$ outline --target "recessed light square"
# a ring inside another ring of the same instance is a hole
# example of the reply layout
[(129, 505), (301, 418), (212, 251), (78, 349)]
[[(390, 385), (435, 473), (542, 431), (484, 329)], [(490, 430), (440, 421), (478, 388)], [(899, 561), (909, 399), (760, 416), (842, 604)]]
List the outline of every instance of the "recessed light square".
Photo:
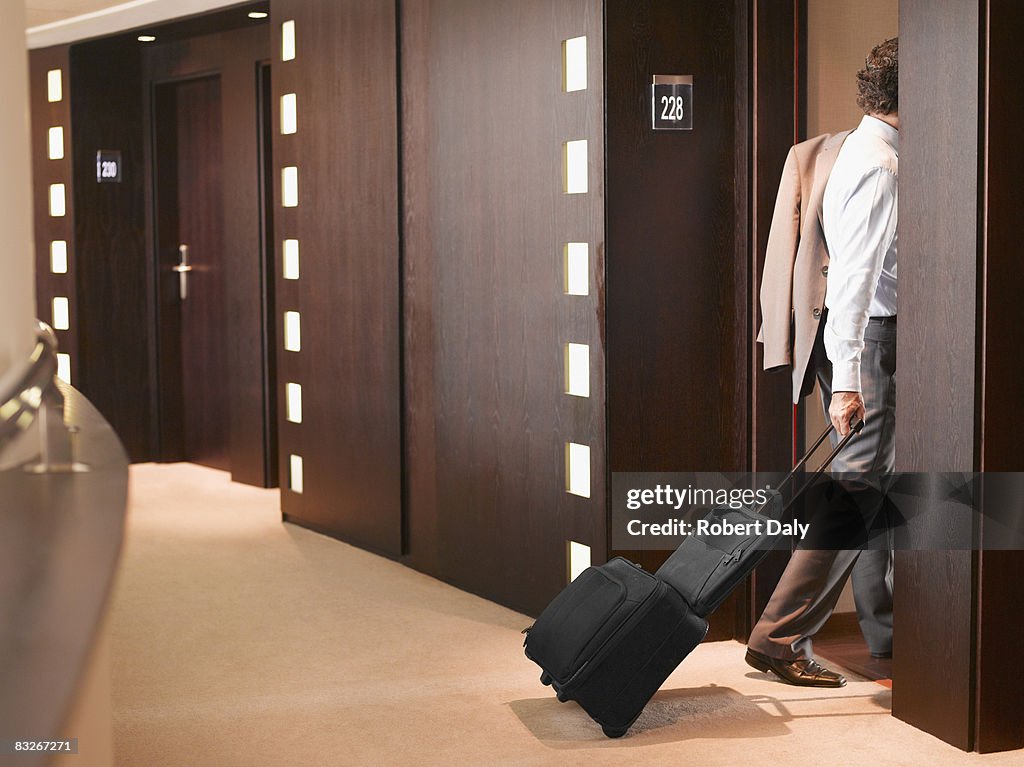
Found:
[(286, 384), (286, 416), (287, 420), (293, 423), (302, 423), (302, 388), (300, 384), (290, 382)]
[(563, 87), (566, 92), (572, 92), (587, 89), (587, 39), (584, 35), (563, 41)]
[(296, 239), (285, 239), (282, 246), (283, 260), (283, 278), (289, 280), (298, 280), (300, 275), (299, 250), (299, 241)]
[(47, 71), (47, 96), (49, 102), (58, 102), (62, 100), (62, 72), (59, 68)]
[(281, 133), (286, 135), (296, 133), (297, 129), (297, 105), (295, 92), (282, 95), (280, 102), (280, 111)]
[(570, 442), (566, 444), (566, 457), (567, 493), (589, 498), (591, 490), (590, 473), (590, 450), (588, 446)]
[(289, 487), (293, 492), (301, 494), (303, 491), (303, 458), (298, 455), (291, 454), (289, 457)]
[(565, 191), (570, 194), (580, 194), (588, 192), (588, 141), (584, 140), (574, 140), (566, 142), (564, 148), (565, 178)]
[(48, 129), (48, 156), (50, 160), (64, 159), (64, 136), (63, 127), (59, 126), (55, 126)]
[(52, 301), (52, 312), (53, 328), (57, 330), (68, 330), (70, 326), (69, 301), (68, 297), (55, 297)]
[(585, 344), (569, 343), (565, 347), (565, 378), (566, 394), (582, 397), (589, 397), (590, 391), (590, 375), (589, 346)]
[(567, 548), (568, 579), (570, 582), (574, 580), (584, 571), (591, 566), (591, 550), (589, 546), (575, 541), (568, 541)]
[(298, 204), (298, 172), (296, 166), (287, 166), (282, 168), (282, 203), (283, 207), (296, 207)]
[(294, 60), (296, 55), (295, 32), (295, 24), (294, 20), (287, 20), (282, 25), (282, 42), (281, 57), (282, 61), (287, 61)]
[(569, 295), (589, 295), (589, 245), (585, 242), (568, 242), (565, 247), (565, 293)]
[(57, 352), (57, 376), (70, 386), (72, 384), (71, 375), (71, 365), (70, 356), (66, 353)]
[(49, 214), (53, 217), (62, 217), (66, 215), (66, 202), (65, 185), (61, 183), (49, 185)]
[(301, 351), (300, 314), (295, 311), (286, 311), (284, 314), (284, 346), (287, 351), (297, 352)]
[(50, 247), (50, 254), (51, 272), (55, 274), (65, 274), (68, 270), (67, 243), (63, 240), (56, 240), (51, 242)]

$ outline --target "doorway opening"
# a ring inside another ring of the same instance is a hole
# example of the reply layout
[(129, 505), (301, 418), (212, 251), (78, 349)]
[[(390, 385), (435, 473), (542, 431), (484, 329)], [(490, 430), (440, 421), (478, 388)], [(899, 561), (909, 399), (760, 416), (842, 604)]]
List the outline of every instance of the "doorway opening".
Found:
[(273, 275), (270, 154), (269, 39), (266, 25), (192, 36), (145, 49), (143, 64), (148, 97), (148, 176), (153, 303), (154, 391), (158, 461), (187, 461), (231, 472), (233, 480), (265, 487), (277, 486)]
[[(856, 73), (864, 66), (864, 59), (874, 45), (898, 35), (898, 0), (805, 0), (804, 44), (801, 107), (805, 138), (856, 128), (863, 114), (856, 103)], [(872, 657), (858, 621), (851, 578), (847, 583), (833, 615), (815, 638), (815, 653), (869, 679), (885, 679), (891, 677), (892, 658)], [(809, 442), (822, 431), (826, 423), (817, 384), (814, 392), (799, 405), (804, 439)], [(812, 462), (820, 461), (827, 452), (827, 443), (819, 451)]]

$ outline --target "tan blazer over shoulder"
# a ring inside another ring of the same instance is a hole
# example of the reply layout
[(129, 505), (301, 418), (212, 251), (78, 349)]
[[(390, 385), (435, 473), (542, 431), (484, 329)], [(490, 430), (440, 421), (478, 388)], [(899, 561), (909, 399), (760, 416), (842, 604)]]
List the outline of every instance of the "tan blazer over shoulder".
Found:
[(840, 148), (850, 131), (840, 133), (818, 136), (795, 145), (790, 150), (784, 166), (770, 230), (760, 292), (762, 323), (757, 340), (763, 344), (763, 364), (766, 371), (792, 365), (793, 403), (813, 390), (813, 375), (806, 375), (823, 310), (829, 257), (822, 227), (822, 204), (825, 187)]

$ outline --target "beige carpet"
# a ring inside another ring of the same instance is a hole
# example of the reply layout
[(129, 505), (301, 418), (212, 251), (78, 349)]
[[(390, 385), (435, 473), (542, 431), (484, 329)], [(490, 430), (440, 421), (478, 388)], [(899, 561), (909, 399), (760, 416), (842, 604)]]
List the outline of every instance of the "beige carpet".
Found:
[(1024, 765), (1024, 753), (968, 756), (890, 717), (890, 692), (875, 683), (855, 680), (836, 692), (803, 690), (782, 685), (744, 666), (742, 645), (728, 641), (702, 645), (666, 683), (627, 738), (609, 741), (574, 703), (561, 704), (537, 681), (538, 669), (522, 655), (520, 629), (530, 622), (526, 617), (334, 540), (280, 522), (276, 493), (230, 483), (222, 472), (182, 464), (133, 466), (127, 543), (115, 597), (112, 622), (115, 743), (119, 765), (205, 767), (272, 765), (441, 765), (457, 767), (500, 765), (672, 765), (729, 766), (821, 764), (836, 765)]

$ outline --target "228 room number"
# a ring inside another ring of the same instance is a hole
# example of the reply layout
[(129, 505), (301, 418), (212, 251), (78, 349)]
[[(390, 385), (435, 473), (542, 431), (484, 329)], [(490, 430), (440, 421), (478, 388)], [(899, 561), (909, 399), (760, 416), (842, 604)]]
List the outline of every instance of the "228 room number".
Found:
[(661, 110), (660, 120), (677, 121), (682, 120), (685, 115), (685, 99), (680, 95), (662, 95), (661, 100), (662, 112)]
[(649, 105), (651, 126), (653, 130), (684, 131), (693, 129), (692, 77), (688, 75), (654, 75), (654, 81), (650, 87)]

